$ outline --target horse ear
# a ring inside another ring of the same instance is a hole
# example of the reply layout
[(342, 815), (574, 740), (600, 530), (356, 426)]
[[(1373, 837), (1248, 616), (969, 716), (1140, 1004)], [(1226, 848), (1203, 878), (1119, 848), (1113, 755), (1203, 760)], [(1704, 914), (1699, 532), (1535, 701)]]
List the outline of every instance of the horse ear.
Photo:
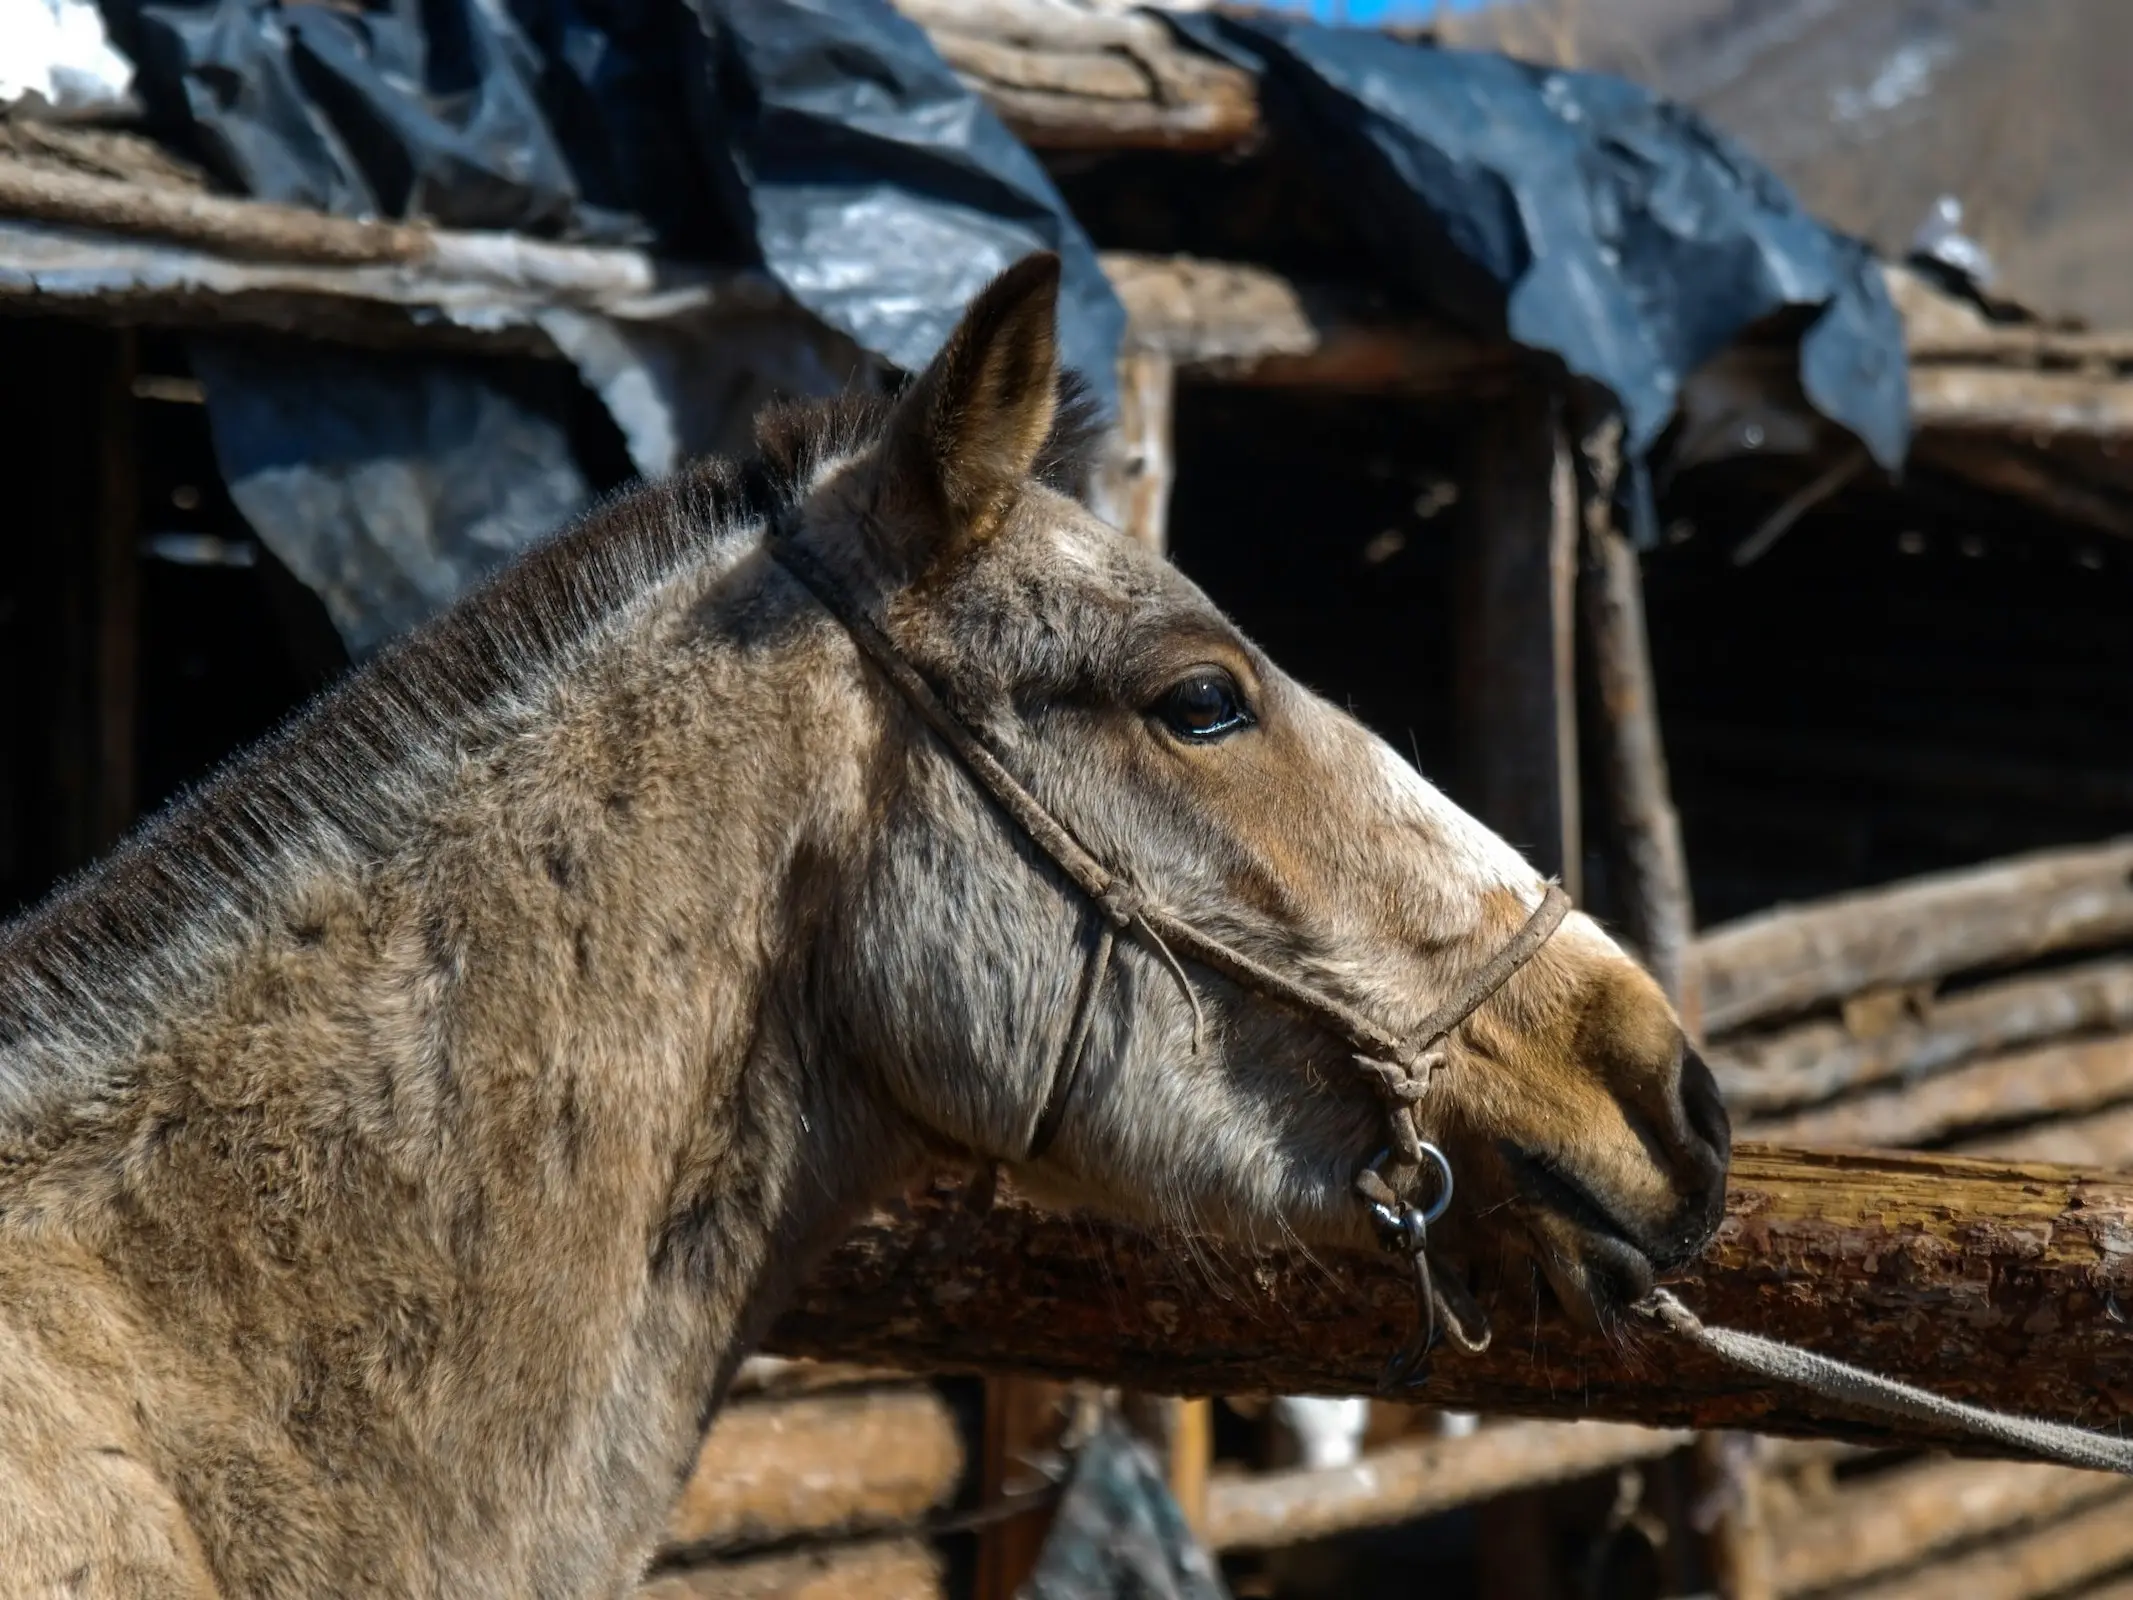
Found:
[(911, 570), (924, 569), (948, 549), (986, 541), (996, 535), (1046, 449), (1058, 407), (1059, 356), (1056, 323), (1061, 265), (1056, 253), (1033, 253), (1000, 275), (973, 301), (940, 353), (898, 402), (886, 437), (887, 492), (902, 515), (893, 518), (903, 542), (928, 546), (900, 551)]

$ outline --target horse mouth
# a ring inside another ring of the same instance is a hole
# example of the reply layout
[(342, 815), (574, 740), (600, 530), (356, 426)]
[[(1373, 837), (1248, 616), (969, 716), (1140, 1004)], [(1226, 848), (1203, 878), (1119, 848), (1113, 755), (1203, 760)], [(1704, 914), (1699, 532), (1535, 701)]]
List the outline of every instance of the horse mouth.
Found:
[(1620, 1216), (1574, 1174), (1546, 1156), (1505, 1142), (1498, 1148), (1521, 1195), (1536, 1262), (1565, 1311), (1587, 1328), (1601, 1329), (1651, 1292), (1659, 1269), (1693, 1253), (1649, 1240), (1640, 1229)]

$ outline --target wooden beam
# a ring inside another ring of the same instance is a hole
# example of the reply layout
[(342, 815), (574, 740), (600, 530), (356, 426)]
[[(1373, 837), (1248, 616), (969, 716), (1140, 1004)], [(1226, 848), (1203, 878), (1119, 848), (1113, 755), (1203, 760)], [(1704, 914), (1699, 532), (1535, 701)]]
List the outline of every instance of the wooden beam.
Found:
[(1207, 1495), (1206, 1543), (1216, 1550), (1276, 1548), (1341, 1532), (1399, 1523), (1479, 1500), (1567, 1480), (1623, 1464), (1663, 1455), (1689, 1442), (1687, 1433), (1605, 1423), (1512, 1422), (1488, 1425), (1466, 1437), (1415, 1438), (1372, 1451), (1351, 1466), (1222, 1477)]
[(1979, 1057), (2074, 1035), (2133, 1030), (2133, 959), (2118, 957), (1990, 983), (1943, 997), (1925, 988), (1885, 991), (1891, 1004), (1880, 1010), (1860, 1004), (1844, 1019), (1805, 1023), (1773, 1034), (1747, 1037), (1707, 1053), (1727, 1102), (1737, 1116), (1790, 1111), (1891, 1082), (1914, 1082)]
[(1780, 1594), (1789, 1597), (1855, 1584), (1916, 1564), (1950, 1549), (2058, 1517), (2124, 1493), (2124, 1483), (2112, 1475), (2054, 1466), (1958, 1460), (1929, 1460), (1893, 1469), (1845, 1486), (1831, 1506), (1780, 1522), (1773, 1530), (1774, 1574)]
[(695, 1566), (663, 1572), (636, 1591), (636, 1600), (945, 1600), (948, 1585), (941, 1557), (924, 1541), (906, 1538), (846, 1544), (820, 1545), (792, 1552)]
[(1693, 1038), (1701, 1035), (1701, 1009), (1689, 956), (1694, 920), (1686, 854), (1668, 777), (1646, 624), (1641, 566), (1636, 549), (1612, 515), (1616, 446), (1610, 439), (1589, 440), (1584, 448), (1596, 478), (1585, 504), (1582, 590), (1586, 669), (1591, 675), (1591, 703), (1599, 713), (1587, 735), (1594, 744), (1606, 787), (1614, 909), (1626, 936), (1683, 1015)]
[(1910, 374), (1913, 422), (1919, 429), (1990, 434), (2015, 434), (2110, 441), (2122, 440), (2133, 433), (2133, 381), (2074, 372), (2038, 372), (1967, 366), (1921, 366)]
[(2033, 1600), (2065, 1594), (2085, 1582), (2111, 1574), (2133, 1561), (2133, 1491), (2121, 1487), (2118, 1493), (2071, 1516), (2022, 1535), (1961, 1553), (1904, 1574), (1845, 1590), (1845, 1600)]
[[(1744, 1145), (1736, 1152), (1725, 1225), (1679, 1292), (1711, 1321), (1822, 1349), (1952, 1396), (2092, 1426), (2114, 1426), (2133, 1395), (2133, 1350), (2114, 1309), (2133, 1300), (2133, 1183), (2053, 1169), (1921, 1155), (1792, 1151)], [(1255, 1252), (1041, 1211), (1009, 1195), (961, 1253), (944, 1250), (935, 1234), (958, 1216), (961, 1188), (945, 1182), (872, 1216), (821, 1266), (770, 1336), (771, 1349), (932, 1369), (1016, 1371), (1187, 1393), (1372, 1393), (1386, 1356), (1407, 1335), (1412, 1302), (1396, 1265), (1370, 1254)], [(1824, 1435), (1883, 1445), (1960, 1442), (1757, 1384), (1652, 1332), (1624, 1344), (1578, 1330), (1536, 1302), (1523, 1277), (1486, 1291), (1508, 1335), (1481, 1356), (1442, 1352), (1418, 1403), (1489, 1412)], [(1206, 1294), (1209, 1271), (1231, 1292)]]
[(1460, 559), (1462, 589), (1454, 687), (1463, 791), (1471, 810), (1526, 853), (1536, 867), (1578, 894), (1582, 858), (1575, 680), (1575, 594), (1580, 510), (1569, 441), (1553, 397), (1531, 389), (1488, 408), (1477, 448)]
[(1764, 913), (1709, 930), (1698, 939), (1694, 957), (1703, 985), (1706, 1028), (1714, 1034), (1872, 989), (1920, 983), (1958, 972), (2010, 965), (2060, 951), (2090, 948), (2133, 937), (2133, 839), (2040, 853)]
[(931, 1388), (908, 1388), (737, 1402), (719, 1413), (668, 1521), (663, 1541), (668, 1550), (730, 1550), (825, 1534), (867, 1532), (904, 1527), (953, 1501), (961, 1484), (965, 1465), (962, 1439), (954, 1414)]

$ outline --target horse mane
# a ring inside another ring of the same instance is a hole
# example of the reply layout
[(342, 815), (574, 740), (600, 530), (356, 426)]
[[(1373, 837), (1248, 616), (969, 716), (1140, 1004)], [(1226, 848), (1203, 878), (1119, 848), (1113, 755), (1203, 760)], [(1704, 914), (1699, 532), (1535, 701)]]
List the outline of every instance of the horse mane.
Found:
[[(507, 564), (439, 616), (382, 649), (256, 744), (239, 753), (24, 915), (0, 927), (0, 1119), (139, 1038), (162, 996), (224, 948), (297, 863), (375, 859), (400, 835), (415, 801), (469, 738), (524, 713), (549, 683), (661, 586), (711, 562), (807, 491), (823, 473), (879, 441), (893, 401), (856, 393), (820, 403), (775, 405), (759, 421), (757, 455), (742, 461), (704, 459), (659, 482), (623, 490)], [(1085, 499), (1103, 419), (1079, 379), (1068, 374), (1039, 476), (1051, 486)]]

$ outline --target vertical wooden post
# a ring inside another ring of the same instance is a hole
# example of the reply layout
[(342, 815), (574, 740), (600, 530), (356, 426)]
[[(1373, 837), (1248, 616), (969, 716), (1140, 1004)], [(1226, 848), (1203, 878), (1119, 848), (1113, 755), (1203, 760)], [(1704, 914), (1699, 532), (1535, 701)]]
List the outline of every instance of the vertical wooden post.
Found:
[(1483, 423), (1465, 538), (1455, 690), (1463, 783), (1470, 808), (1523, 850), (1540, 871), (1559, 877), (1573, 895), (1579, 893), (1582, 855), (1575, 681), (1575, 599), (1579, 513), (1573, 458), (1556, 399), (1544, 389), (1527, 386), (1497, 405)]
[(1213, 1453), (1213, 1401), (1205, 1398), (1184, 1398), (1129, 1391), (1121, 1397), (1121, 1410), (1126, 1421), (1153, 1450), (1163, 1466), (1166, 1482), (1188, 1526), (1198, 1535), (1205, 1527), (1208, 1485)]
[(1588, 435), (1583, 445), (1588, 475), (1582, 605), (1596, 725), (1589, 730), (1608, 797), (1609, 880), (1618, 920), (1648, 967), (1681, 1011), (1692, 1036), (1700, 1036), (1700, 1011), (1689, 954), (1694, 922), (1691, 889), (1679, 818), (1671, 797), (1651, 664), (1639, 555), (1612, 513), (1618, 461), (1619, 424), (1610, 423)]
[(1159, 552), (1167, 549), (1167, 511), (1174, 474), (1173, 429), (1175, 370), (1169, 357), (1147, 352), (1129, 352), (1120, 358), (1118, 369), (1119, 414), (1095, 487), (1095, 505), (1100, 514), (1134, 539)]
[[(993, 1378), (986, 1380), (984, 1394), (984, 1434), (980, 1465), (981, 1504), (992, 1504), (1011, 1493), (1026, 1491), (1035, 1476), (1031, 1461), (1057, 1449), (1069, 1415), (1071, 1390), (1066, 1385), (1025, 1378)], [(980, 1531), (972, 1592), (974, 1600), (1011, 1600), (1034, 1568), (1055, 1516), (1055, 1504), (1048, 1502), (1019, 1514), (986, 1524)]]

